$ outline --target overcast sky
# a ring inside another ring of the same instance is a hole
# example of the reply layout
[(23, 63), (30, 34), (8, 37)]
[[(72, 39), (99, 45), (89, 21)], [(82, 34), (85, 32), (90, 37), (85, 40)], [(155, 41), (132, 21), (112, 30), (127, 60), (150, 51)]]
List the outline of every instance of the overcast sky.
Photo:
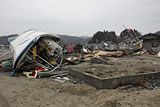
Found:
[(0, 35), (6, 35), (16, 33), (21, 33), (29, 29), (38, 29), (49, 32), (59, 34), (64, 34), (80, 36), (91, 36), (99, 30), (101, 31), (105, 30), (116, 31), (117, 36), (124, 29), (123, 24), (128, 28), (136, 29), (143, 34), (147, 34), (145, 33), (160, 31), (160, 0), (0, 0)]

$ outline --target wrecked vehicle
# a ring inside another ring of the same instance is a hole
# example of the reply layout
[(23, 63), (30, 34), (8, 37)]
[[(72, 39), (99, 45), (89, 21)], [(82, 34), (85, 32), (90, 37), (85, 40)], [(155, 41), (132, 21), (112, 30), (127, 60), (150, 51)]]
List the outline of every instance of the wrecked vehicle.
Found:
[(20, 35), (14, 40), (10, 42), (11, 46), (12, 57), (13, 61), (13, 67), (12, 65), (13, 71), (13, 75), (16, 74), (22, 74), (27, 76), (28, 77), (32, 78), (36, 78), (39, 72), (48, 73), (50, 73), (59, 68), (62, 63), (63, 59), (63, 54), (61, 46), (59, 45), (60, 41), (60, 37), (54, 34), (54, 35), (52, 34), (37, 30), (29, 30)]

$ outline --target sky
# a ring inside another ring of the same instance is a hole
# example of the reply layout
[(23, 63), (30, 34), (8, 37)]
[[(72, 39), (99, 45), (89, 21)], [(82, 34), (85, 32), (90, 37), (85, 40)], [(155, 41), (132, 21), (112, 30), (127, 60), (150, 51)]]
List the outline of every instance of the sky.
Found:
[(58, 34), (63, 34), (75, 36), (91, 36), (98, 31), (102, 31), (106, 30), (111, 31), (115, 31), (118, 36), (125, 28), (135, 29), (144, 34), (152, 32), (160, 31), (160, 0), (0, 0), (0, 35), (18, 34), (22, 33), (27, 30), (32, 29), (37, 29), (51, 33)]

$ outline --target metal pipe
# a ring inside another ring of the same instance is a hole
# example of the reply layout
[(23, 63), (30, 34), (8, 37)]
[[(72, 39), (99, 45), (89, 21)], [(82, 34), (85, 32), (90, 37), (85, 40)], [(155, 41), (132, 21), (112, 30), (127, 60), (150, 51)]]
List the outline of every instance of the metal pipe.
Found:
[[(37, 54), (35, 55), (37, 56), (42, 60), (51, 66), (54, 67), (54, 66), (44, 59)], [(31, 52), (33, 53), (32, 50)]]
[(51, 66), (54, 67), (54, 66), (44, 59), (38, 55), (36, 53), (36, 57), (37, 56), (42, 60)]
[(42, 72), (45, 74), (46, 73), (50, 73), (54, 71), (62, 65), (63, 59), (62, 57), (60, 64), (59, 65), (57, 64), (59, 66), (57, 66), (52, 70), (48, 72)]
[[(26, 61), (30, 62), (34, 64), (35, 63), (40, 66), (44, 68), (50, 69), (50, 68), (34, 60), (28, 60)], [(28, 57), (32, 59), (31, 57), (27, 55), (27, 57)]]

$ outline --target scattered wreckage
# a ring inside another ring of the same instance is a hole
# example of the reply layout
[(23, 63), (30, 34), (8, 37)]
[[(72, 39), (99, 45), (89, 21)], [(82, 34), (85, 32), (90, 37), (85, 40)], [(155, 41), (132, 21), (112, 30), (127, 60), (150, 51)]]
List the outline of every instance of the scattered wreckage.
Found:
[(56, 35), (50, 34), (42, 31), (34, 30), (29, 30), (20, 35), (14, 40), (10, 42), (11, 46), (11, 50), (13, 57), (12, 55), (13, 61), (13, 67), (12, 65), (13, 71), (13, 75), (16, 74), (22, 73), (23, 71), (23, 75), (25, 75), (30, 78), (36, 78), (38, 74), (39, 73), (43, 72), (44, 73), (50, 73), (52, 72), (61, 66), (63, 59), (63, 54), (61, 46), (59, 45), (60, 41), (60, 37)]
[[(29, 30), (16, 37), (9, 38), (8, 40), (10, 43), (11, 56), (12, 56), (11, 60), (6, 59), (1, 61), (0, 67), (3, 67), (12, 68), (12, 75), (15, 76), (20, 76), (24, 75), (28, 77), (29, 78), (36, 78), (42, 76), (49, 76), (53, 77), (53, 78), (57, 77), (55, 75), (57, 74), (58, 76), (67, 75), (67, 73), (59, 70), (62, 66), (72, 63), (70, 64), (77, 64), (81, 62), (82, 56), (83, 55), (79, 54), (78, 55), (73, 53), (66, 55), (61, 46), (60, 45), (61, 40), (59, 36), (41, 31), (37, 30)], [(52, 74), (55, 76), (51, 76)]]
[[(62, 67), (69, 64), (70, 64), (74, 65), (84, 61), (88, 58), (90, 58), (90, 62), (95, 63), (100, 63), (109, 64), (106, 58), (109, 57), (121, 57), (125, 55), (140, 55), (147, 52), (142, 51), (142, 45), (143, 41), (139, 40), (133, 40), (122, 42), (117, 46), (114, 44), (110, 42), (99, 44), (93, 44), (87, 47), (83, 46), (82, 51), (82, 53), (70, 53), (66, 55), (64, 50), (61, 46), (60, 44), (61, 40), (59, 36), (45, 32), (37, 30), (29, 30), (16, 37), (9, 39), (11, 52), (12, 54), (12, 59), (10, 60), (4, 61), (1, 64), (2, 67), (7, 66), (12, 66), (12, 75), (20, 76), (24, 75), (28, 77), (29, 78), (35, 78), (43, 76), (49, 76), (55, 80), (55, 81), (64, 82), (69, 80), (68, 75), (65, 70), (65, 68), (63, 72)], [(70, 69), (72, 74), (73, 69)], [(160, 53), (157, 54), (160, 56)]]

